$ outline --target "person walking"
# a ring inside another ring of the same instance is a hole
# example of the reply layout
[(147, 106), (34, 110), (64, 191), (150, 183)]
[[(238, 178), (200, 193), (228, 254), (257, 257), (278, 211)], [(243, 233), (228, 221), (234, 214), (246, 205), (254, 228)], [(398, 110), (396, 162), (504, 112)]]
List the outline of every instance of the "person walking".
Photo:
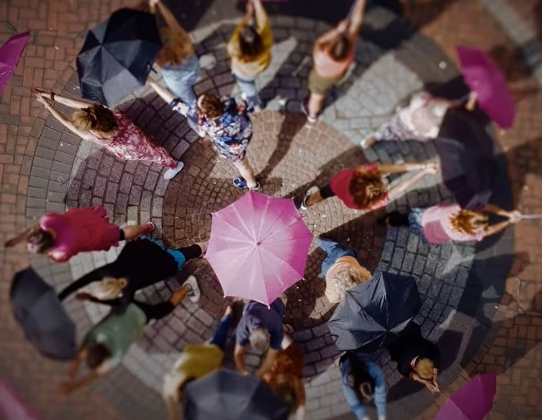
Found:
[[(437, 245), (454, 242), (480, 241), (485, 238), (496, 234), (521, 220), (521, 214), (517, 211), (506, 211), (495, 205), (488, 204), (481, 210), (462, 209), (458, 204), (443, 203), (425, 209), (419, 208), (410, 209), (405, 215), (395, 211), (378, 220), (378, 224), (396, 227), (408, 226), (411, 232), (420, 237), (423, 242)], [(489, 223), (488, 212), (507, 219), (507, 220), (491, 225)]]
[(262, 378), (273, 390), (278, 395), (287, 403), (290, 408), (290, 415), (295, 415), (296, 420), (303, 420), (305, 416), (306, 395), (303, 380), (303, 369), (304, 363), (303, 358), (303, 354), (299, 348), (294, 344), (292, 339), (285, 333), (280, 349), (271, 369), (264, 374)]
[(109, 222), (105, 208), (101, 206), (95, 206), (91, 208), (82, 208), (70, 209), (64, 213), (48, 213), (40, 218), (39, 223), (17, 236), (5, 242), (4, 247), (10, 248), (26, 240), (28, 251), (46, 255), (55, 262), (66, 262), (72, 257), (82, 252), (101, 251), (106, 251), (119, 245), (119, 241), (125, 240), (129, 241), (151, 232), (154, 228), (154, 224), (150, 222), (138, 225), (120, 227)]
[(245, 348), (249, 343), (254, 350), (262, 354), (266, 353), (265, 357), (260, 367), (256, 372), (256, 376), (261, 377), (265, 373), (271, 369), (276, 359), (281, 346), (284, 335), (283, 326), (283, 320), (285, 309), (286, 299), (284, 294), (281, 297), (276, 299), (269, 307), (256, 301), (250, 301), (245, 304), (242, 317), (237, 327), (236, 334), (236, 344), (234, 352), (234, 358), (235, 364), (239, 372), (246, 374), (245, 359)]
[[(35, 89), (30, 89), (36, 98), (51, 114), (55, 118), (71, 131), (83, 139), (97, 143), (121, 160), (135, 160), (150, 161), (166, 168), (164, 178), (169, 181), (182, 170), (184, 163), (176, 161), (164, 148), (155, 144), (150, 136), (146, 134), (140, 129), (127, 117), (121, 113), (110, 109), (100, 104), (80, 100), (72, 99), (58, 95), (53, 92), (45, 92)], [(72, 108), (76, 108), (69, 119), (52, 107), (48, 101), (57, 102)]]
[[(197, 98), (194, 92), (193, 87), (199, 77), (200, 71), (199, 59), (195, 54), (194, 45), (190, 36), (182, 27), (166, 5), (161, 0), (149, 0), (149, 4), (151, 12), (158, 11), (165, 20), (167, 27), (160, 30), (163, 47), (155, 60), (155, 64), (162, 69), (162, 74), (165, 82), (169, 90), (191, 108), (196, 108), (197, 104)], [(197, 119), (188, 117), (187, 116), (190, 127), (198, 133)]]
[[(427, 161), (420, 164), (414, 163), (392, 164), (366, 164), (356, 168), (343, 170), (334, 175), (329, 184), (322, 188), (314, 186), (308, 190), (300, 206), (303, 210), (336, 195), (348, 208), (368, 211), (377, 209), (386, 205), (418, 182), (428, 174), (436, 174), (439, 165), (433, 161)], [(417, 171), (416, 175), (400, 183), (388, 191), (382, 179), (384, 175)]]
[(153, 239), (144, 236), (138, 240), (128, 243), (122, 250), (116, 260), (88, 273), (62, 290), (58, 296), (61, 301), (78, 290), (93, 284), (89, 292), (79, 293), (76, 299), (96, 302), (124, 308), (132, 302), (137, 291), (176, 275), (188, 260), (203, 256), (207, 248), (207, 243), (197, 243), (185, 248), (167, 249), (160, 243)]
[(348, 351), (341, 356), (339, 363), (342, 380), (342, 391), (345, 398), (357, 420), (370, 420), (365, 406), (372, 401), (374, 402), (379, 420), (386, 420), (386, 406), (387, 392), (385, 376), (377, 361), (374, 356), (357, 351)]
[(257, 76), (265, 70), (269, 65), (271, 61), (271, 51), (273, 43), (273, 39), (268, 17), (264, 8), (261, 0), (248, 0), (246, 4), (246, 13), (244, 19), (237, 25), (227, 46), (227, 51), (231, 61), (231, 69), (235, 79), (245, 99), (254, 107), (255, 111), (260, 111), (263, 106), (263, 103), (258, 93), (256, 82)]
[(472, 92), (468, 97), (466, 102), (462, 100), (454, 101), (434, 96), (425, 91), (421, 91), (412, 95), (407, 106), (398, 110), (395, 116), (389, 121), (385, 123), (375, 132), (361, 141), (361, 147), (366, 149), (381, 141), (397, 141), (414, 140), (422, 142), (432, 141), (437, 137), (443, 120), (447, 110), (451, 108), (456, 108), (463, 107), (467, 110), (473, 110), (476, 102), (476, 97)]
[(356, 0), (347, 19), (339, 23), (337, 27), (319, 37), (316, 41), (313, 48), (313, 67), (308, 80), (310, 94), (308, 100), (302, 104), (301, 110), (307, 117), (309, 123), (315, 123), (322, 109), (327, 92), (341, 81), (344, 77), (355, 58), (356, 46), (359, 32), (363, 22), (366, 0)]
[[(163, 319), (170, 314), (181, 302), (187, 295), (193, 303), (197, 303), (200, 295), (199, 288), (195, 277), (191, 276), (180, 289), (173, 293), (167, 301), (152, 305), (134, 300), (123, 312), (113, 308), (107, 316), (87, 333), (80, 348), (76, 359), (70, 368), (66, 380), (60, 385), (60, 391), (67, 396), (74, 391), (89, 385), (121, 364), (122, 359), (132, 345), (142, 333), (145, 327), (150, 321)], [(76, 376), (84, 359), (90, 372), (77, 380)]]
[(178, 403), (182, 401), (183, 397), (183, 391), (186, 384), (193, 380), (196, 380), (220, 368), (222, 364), (227, 339), (232, 320), (232, 307), (228, 306), (215, 331), (214, 335), (208, 343), (200, 344), (187, 344), (181, 353), (172, 370), (165, 375), (162, 395), (166, 403), (169, 420), (175, 420), (179, 419), (179, 414)]
[(199, 130), (210, 138), (214, 148), (220, 157), (235, 165), (241, 176), (234, 179), (232, 184), (240, 189), (259, 190), (260, 185), (256, 180), (254, 172), (246, 155), (246, 150), (253, 136), (251, 119), (248, 113), (253, 109), (243, 100), (238, 100), (229, 97), (219, 98), (213, 94), (207, 93), (200, 95), (197, 101), (197, 109), (193, 109), (153, 80), (149, 80), (150, 86), (177, 112), (186, 116), (197, 117)]
[(335, 304), (340, 302), (344, 296), (346, 291), (357, 285), (367, 281), (372, 277), (371, 273), (358, 262), (356, 252), (346, 248), (335, 242), (323, 239), (318, 237), (318, 246), (326, 253), (326, 257), (322, 263), (321, 270), (326, 283), (325, 295), (331, 304)]

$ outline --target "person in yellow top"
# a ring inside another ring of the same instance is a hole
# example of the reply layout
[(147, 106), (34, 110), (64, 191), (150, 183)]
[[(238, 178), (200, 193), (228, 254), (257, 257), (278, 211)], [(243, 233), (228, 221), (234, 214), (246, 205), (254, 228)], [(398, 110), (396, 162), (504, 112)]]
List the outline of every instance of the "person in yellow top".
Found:
[(346, 248), (335, 242), (318, 238), (318, 244), (321, 249), (325, 251), (327, 255), (321, 266), (322, 272), (326, 282), (326, 289), (325, 294), (331, 304), (339, 303), (344, 296), (347, 290), (370, 279), (372, 275), (368, 270), (361, 266), (356, 257), (355, 251)]
[(259, 111), (263, 107), (263, 103), (258, 93), (256, 85), (256, 77), (268, 67), (271, 61), (271, 51), (273, 43), (273, 39), (268, 17), (262, 4), (261, 0), (248, 0), (244, 19), (237, 25), (227, 46), (228, 55), (231, 59), (231, 70), (241, 91), (244, 99), (254, 106), (255, 111)]
[(169, 420), (175, 420), (179, 419), (178, 403), (182, 400), (182, 393), (186, 384), (191, 381), (202, 377), (218, 369), (222, 366), (224, 355), (224, 349), (231, 323), (232, 313), (232, 307), (228, 306), (212, 338), (208, 343), (200, 344), (188, 344), (181, 353), (172, 370), (165, 375), (162, 394), (167, 406)]

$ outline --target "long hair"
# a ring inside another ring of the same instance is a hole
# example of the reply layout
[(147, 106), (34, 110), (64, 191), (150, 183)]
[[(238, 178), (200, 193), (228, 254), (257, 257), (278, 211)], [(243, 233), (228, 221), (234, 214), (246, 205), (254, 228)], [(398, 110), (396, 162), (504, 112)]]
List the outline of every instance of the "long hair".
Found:
[(344, 33), (340, 33), (337, 37), (329, 46), (329, 53), (332, 58), (337, 61), (343, 61), (347, 58), (350, 53), (353, 46), (351, 40)]
[(183, 64), (186, 60), (188, 56), (192, 54), (193, 50), (192, 44), (188, 42), (185, 36), (177, 31), (173, 30), (170, 28), (164, 28), (160, 30), (160, 34), (163, 46), (155, 61), (156, 64), (160, 67), (167, 65), (177, 66)]
[(113, 112), (109, 109), (99, 104), (95, 104), (85, 108), (79, 109), (74, 111), (71, 116), (71, 121), (76, 128), (85, 131), (95, 130), (104, 133), (110, 133), (116, 129), (117, 125)]
[(47, 230), (39, 229), (30, 235), (27, 241), (27, 247), (29, 251), (39, 253), (45, 253), (55, 245), (55, 240), (53, 234)]
[(239, 43), (239, 47), (241, 54), (240, 61), (250, 61), (256, 57), (261, 54), (264, 49), (263, 42), (261, 36), (254, 25), (245, 25), (240, 32), (238, 37)]
[(473, 210), (463, 209), (458, 212), (454, 214), (450, 217), (450, 221), (453, 228), (460, 233), (473, 234), (487, 228), (489, 220), (487, 215), (479, 211)]
[(371, 273), (367, 270), (361, 266), (358, 268), (350, 267), (339, 271), (331, 280), (331, 286), (334, 290), (342, 299), (345, 295), (346, 291), (357, 285), (369, 280), (371, 277)]
[(387, 191), (386, 187), (379, 174), (373, 172), (360, 169), (353, 176), (349, 184), (349, 192), (352, 197), (355, 204), (361, 208), (369, 208), (379, 202), (386, 193)]

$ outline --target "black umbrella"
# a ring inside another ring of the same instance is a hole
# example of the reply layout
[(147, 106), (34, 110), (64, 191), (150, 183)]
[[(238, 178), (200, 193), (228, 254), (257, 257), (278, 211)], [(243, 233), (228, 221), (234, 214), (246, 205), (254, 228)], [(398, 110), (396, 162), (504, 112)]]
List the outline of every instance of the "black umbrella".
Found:
[(123, 8), (116, 11), (105, 21), (92, 28), (88, 33), (82, 48), (77, 58), (77, 69), (80, 80), (81, 92), (83, 97), (107, 105), (115, 104), (126, 96), (145, 84), (155, 59), (162, 47), (160, 36), (154, 15), (148, 13), (127, 8)]
[(39, 352), (46, 356), (56, 359), (66, 360), (75, 359), (77, 352), (75, 325), (66, 313), (58, 298), (54, 289), (50, 286), (30, 267), (15, 274), (11, 285), (10, 298), (15, 318), (23, 328), (26, 337)]
[(477, 122), (474, 117), (464, 112), (452, 109), (447, 111), (441, 126), (436, 143), (437, 150), (440, 157), (442, 175), (444, 183), (454, 196), (456, 202), (463, 208), (481, 208), (488, 203), (493, 191), (493, 182), (495, 169), (494, 142), (481, 123)]
[(384, 272), (377, 272), (369, 281), (356, 286), (346, 292), (344, 297), (327, 324), (339, 350), (343, 351), (359, 349), (368, 352), (373, 352), (391, 343), (397, 336), (414, 318), (421, 306), (420, 298), (417, 287), (413, 278)]
[(265, 383), (257, 377), (249, 375), (244, 375), (228, 370), (219, 370), (187, 385), (184, 392), (184, 419), (190, 420), (287, 420), (289, 409), (285, 402)]

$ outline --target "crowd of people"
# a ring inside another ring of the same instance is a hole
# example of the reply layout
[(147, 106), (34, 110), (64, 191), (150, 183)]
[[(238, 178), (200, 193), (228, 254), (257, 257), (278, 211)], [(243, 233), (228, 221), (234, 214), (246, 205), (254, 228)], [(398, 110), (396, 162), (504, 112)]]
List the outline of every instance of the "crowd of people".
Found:
[[(205, 257), (207, 242), (171, 249), (150, 237), (154, 223), (120, 227), (110, 223), (102, 206), (45, 214), (38, 224), (5, 243), (6, 248), (25, 241), (29, 251), (44, 254), (56, 262), (64, 262), (81, 252), (104, 251), (128, 241), (116, 260), (85, 275), (59, 292), (61, 300), (78, 291), (77, 299), (111, 306), (111, 312), (86, 334), (62, 389), (66, 394), (91, 383), (116, 367), (150, 321), (165, 318), (186, 298), (197, 304), (200, 294), (197, 279), (192, 276), (165, 301), (153, 305), (134, 299), (137, 291), (173, 276), (191, 259)], [(245, 153), (253, 135), (251, 113), (265, 109), (265, 103), (259, 95), (256, 79), (272, 62), (273, 37), (271, 25), (261, 0), (248, 0), (245, 15), (226, 44), (233, 76), (242, 93), (242, 98), (220, 97), (210, 91), (197, 96), (193, 89), (200, 72), (199, 61), (189, 34), (182, 28), (166, 5), (159, 0), (149, 0), (150, 10), (161, 14), (167, 25), (161, 32), (163, 47), (155, 62), (161, 70), (166, 87), (151, 79), (147, 82), (172, 110), (185, 116), (191, 128), (201, 137), (208, 137), (218, 155), (235, 166), (240, 174), (232, 182), (238, 189), (256, 191), (262, 187)], [(303, 382), (303, 354), (285, 330), (283, 319), (287, 303), (285, 294), (268, 306), (255, 301), (246, 302), (237, 327), (233, 357), (237, 370), (243, 374), (250, 374), (244, 360), (247, 346), (264, 356), (255, 374), (266, 382), (289, 406), (298, 419), (304, 418), (306, 397)], [(171, 179), (181, 172), (183, 166), (124, 115), (101, 104), (68, 98), (33, 88), (36, 99), (67, 128), (84, 140), (96, 142), (119, 159), (149, 161), (164, 166), (164, 179)], [(335, 196), (348, 208), (368, 212), (385, 206), (413, 187), (423, 178), (439, 172), (438, 160), (420, 163), (368, 164), (338, 172), (323, 186), (313, 186), (306, 193), (300, 205), (302, 211)], [(438, 245), (454, 241), (479, 241), (522, 219), (518, 211), (507, 211), (490, 204), (479, 210), (463, 209), (457, 204), (439, 204), (428, 208), (414, 208), (405, 213), (391, 212), (378, 220), (384, 226), (407, 227), (425, 243)], [(355, 58), (356, 44), (363, 21), (366, 0), (356, 0), (348, 17), (315, 41), (313, 52), (313, 67), (308, 80), (309, 94), (300, 111), (306, 114), (308, 124), (315, 124), (323, 108), (326, 94), (344, 78)], [(462, 100), (452, 101), (421, 92), (412, 96), (408, 105), (361, 143), (362, 148), (372, 147), (378, 141), (435, 140), (447, 109), (456, 107), (467, 112), (476, 106), (476, 95), (472, 94)], [(180, 352), (179, 359), (164, 379), (163, 394), (171, 420), (177, 418), (185, 384), (221, 368), (229, 332), (233, 324), (232, 307), (228, 306), (211, 339), (203, 344), (189, 344)], [(373, 355), (354, 350), (344, 353), (340, 359), (343, 395), (358, 419), (368, 420), (366, 405), (373, 401), (380, 420), (386, 419), (386, 380), (377, 360)], [(419, 326), (413, 324), (388, 350), (401, 374), (426, 386), (429, 391), (437, 391), (440, 358), (437, 346), (423, 338)], [(327, 286), (325, 294), (331, 304), (339, 304), (351, 287), (371, 281), (372, 274), (359, 262), (356, 251), (319, 237), (318, 245), (326, 255), (320, 270)], [(413, 171), (413, 176), (388, 190), (384, 176)], [(75, 109), (68, 119), (53, 107), (56, 102)], [(503, 217), (504, 221), (490, 225), (487, 212)], [(90, 372), (77, 379), (77, 373), (84, 361)]]

